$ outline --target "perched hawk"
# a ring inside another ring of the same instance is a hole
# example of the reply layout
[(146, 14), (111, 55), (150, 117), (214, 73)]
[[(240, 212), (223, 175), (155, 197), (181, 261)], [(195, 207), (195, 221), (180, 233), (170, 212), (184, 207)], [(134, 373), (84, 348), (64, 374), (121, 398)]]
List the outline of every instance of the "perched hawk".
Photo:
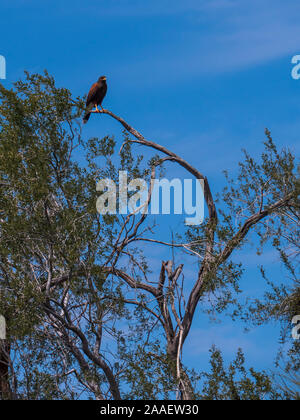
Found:
[(92, 110), (94, 106), (96, 107), (96, 111), (99, 112), (98, 107), (98, 105), (103, 109), (101, 104), (106, 94), (107, 90), (106, 78), (105, 76), (101, 76), (96, 83), (93, 84), (88, 94), (88, 95), (86, 103), (86, 111), (83, 119), (83, 123), (87, 122), (90, 116)]

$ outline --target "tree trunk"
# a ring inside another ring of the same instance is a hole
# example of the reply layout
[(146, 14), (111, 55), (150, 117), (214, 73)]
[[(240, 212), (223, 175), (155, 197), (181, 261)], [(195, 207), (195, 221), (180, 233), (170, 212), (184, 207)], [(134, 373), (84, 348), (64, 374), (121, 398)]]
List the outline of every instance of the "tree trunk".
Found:
[(10, 346), (7, 340), (1, 340), (0, 338), (0, 399), (5, 400), (11, 399), (11, 390), (9, 380), (9, 364)]
[(194, 394), (194, 390), (189, 377), (185, 371), (180, 360), (178, 366), (178, 344), (173, 342), (169, 342), (167, 346), (167, 351), (168, 357), (170, 361), (172, 374), (177, 379), (178, 383), (178, 387), (180, 394), (180, 398), (178, 399), (185, 400), (192, 400), (195, 398)]

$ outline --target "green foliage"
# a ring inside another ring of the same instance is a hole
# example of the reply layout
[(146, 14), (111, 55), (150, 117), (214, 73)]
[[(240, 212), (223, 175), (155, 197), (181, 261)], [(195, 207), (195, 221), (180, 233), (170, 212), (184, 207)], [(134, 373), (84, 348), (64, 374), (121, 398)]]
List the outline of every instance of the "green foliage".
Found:
[(207, 400), (256, 400), (281, 399), (283, 396), (275, 390), (270, 379), (270, 375), (265, 372), (258, 372), (251, 368), (248, 371), (245, 367), (245, 360), (244, 355), (241, 349), (238, 350), (235, 360), (229, 364), (228, 368), (225, 367), (221, 351), (214, 347), (210, 351), (211, 355), (210, 362), (211, 369), (209, 373), (202, 373), (204, 381), (202, 392), (202, 399)]
[[(78, 399), (84, 391), (85, 398), (91, 398), (95, 396), (85, 385), (87, 381), (105, 385), (107, 380), (99, 368), (87, 360), (81, 366), (68, 347), (60, 338), (44, 311), (50, 301), (45, 294), (48, 282), (66, 276), (65, 281), (52, 292), (51, 303), (53, 309), (58, 308), (68, 286), (69, 304), (72, 316), (77, 319), (84, 307), (89, 309), (89, 323), (83, 318), (78, 326), (88, 339), (91, 346), (95, 346), (100, 322), (104, 324), (106, 333), (115, 341), (124, 335), (123, 326), (115, 328), (116, 321), (130, 325), (131, 314), (124, 302), (124, 291), (121, 283), (103, 271), (103, 264), (112, 257), (112, 246), (119, 234), (122, 219), (111, 214), (101, 218), (96, 211), (96, 183), (98, 179), (109, 177), (118, 184), (118, 170), (127, 170), (129, 180), (136, 177), (147, 178), (150, 173), (148, 168), (141, 168), (143, 156), (134, 157), (127, 137), (124, 133), (124, 146), (120, 154), (120, 163), (114, 159), (116, 142), (112, 137), (94, 138), (82, 141), (80, 119), (84, 104), (81, 98), (72, 99), (71, 93), (66, 89), (56, 87), (53, 78), (48, 75), (31, 75), (26, 73), (25, 81), (18, 81), (10, 91), (0, 85), (0, 217), (1, 221), (0, 262), (0, 313), (5, 315), (7, 321), (8, 337), (17, 361), (15, 369), (18, 397), (28, 399)], [(130, 351), (124, 347), (119, 363), (126, 366), (126, 372), (139, 366), (130, 359)], [(136, 249), (134, 261), (125, 264), (127, 269), (138, 261), (146, 273), (148, 269), (143, 255)], [(134, 340), (137, 331), (132, 328), (125, 338)], [(127, 380), (132, 388), (136, 385)], [(109, 355), (110, 349), (104, 350)]]

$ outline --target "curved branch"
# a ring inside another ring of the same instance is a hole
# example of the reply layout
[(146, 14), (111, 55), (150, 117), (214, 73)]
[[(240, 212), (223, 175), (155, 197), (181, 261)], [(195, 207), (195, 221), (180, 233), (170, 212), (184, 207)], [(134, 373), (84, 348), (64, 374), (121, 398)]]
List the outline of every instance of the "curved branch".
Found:
[(197, 179), (202, 179), (204, 182), (204, 196), (209, 212), (209, 217), (211, 221), (217, 222), (217, 213), (214, 202), (209, 185), (207, 178), (201, 173), (182, 158), (166, 148), (154, 142), (146, 140), (143, 135), (136, 130), (132, 127), (124, 120), (120, 117), (114, 114), (108, 110), (104, 109), (98, 112), (109, 115), (113, 118), (120, 122), (127, 131), (134, 136), (138, 140), (131, 140), (131, 142), (145, 145), (163, 153), (172, 158), (171, 160), (176, 162), (185, 169), (193, 175)]
[(150, 285), (140, 282), (139, 282), (134, 279), (129, 275), (123, 271), (114, 267), (102, 267), (103, 272), (117, 276), (123, 279), (131, 288), (136, 289), (141, 289), (145, 290), (149, 292), (154, 296), (157, 297), (158, 293), (156, 288)]
[(98, 366), (102, 369), (106, 377), (109, 384), (111, 393), (115, 401), (116, 400), (121, 400), (121, 397), (119, 387), (112, 370), (110, 368), (103, 358), (93, 353), (90, 349), (89, 343), (86, 337), (82, 331), (77, 327), (73, 324), (67, 311), (62, 307), (64, 314), (65, 318), (55, 312), (49, 304), (45, 305), (46, 311), (57, 319), (64, 327), (70, 331), (74, 332), (80, 340), (82, 344), (82, 349), (85, 355)]
[(251, 227), (255, 225), (266, 217), (282, 207), (286, 206), (290, 200), (294, 197), (295, 193), (296, 192), (292, 192), (285, 197), (271, 205), (265, 209), (249, 217), (240, 229), (230, 241), (226, 245), (223, 251), (220, 256), (219, 265), (223, 262), (228, 259), (231, 254), (243, 240), (251, 228)]

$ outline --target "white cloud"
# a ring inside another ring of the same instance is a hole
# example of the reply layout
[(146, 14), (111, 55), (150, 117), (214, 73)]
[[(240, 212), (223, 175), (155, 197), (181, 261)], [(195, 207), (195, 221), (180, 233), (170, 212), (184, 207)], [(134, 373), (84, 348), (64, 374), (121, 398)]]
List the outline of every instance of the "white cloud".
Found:
[[(167, 78), (171, 81), (188, 76), (194, 77), (198, 75), (209, 74), (215, 74), (242, 69), (266, 63), (299, 52), (300, 27), (294, 15), (300, 11), (300, 6), (288, 0), (284, 3), (277, 1), (268, 1), (253, 0), (252, 2), (216, 0), (217, 1), (188, 1), (183, 4), (175, 2), (171, 8), (167, 8), (164, 1), (158, 6), (156, 2), (152, 2), (151, 11), (163, 14), (172, 14), (181, 13), (181, 19), (186, 19), (186, 25), (176, 29), (183, 32), (174, 36), (174, 42), (171, 41), (172, 37), (167, 37), (168, 47), (167, 53), (163, 42), (155, 52), (145, 50), (142, 57), (137, 57), (134, 66), (134, 70), (130, 69), (131, 75), (144, 74), (143, 84), (148, 73), (149, 80), (154, 78), (158, 81)], [(146, 7), (139, 6), (134, 12), (150, 13), (150, 6)], [(193, 11), (192, 15), (187, 12)]]

